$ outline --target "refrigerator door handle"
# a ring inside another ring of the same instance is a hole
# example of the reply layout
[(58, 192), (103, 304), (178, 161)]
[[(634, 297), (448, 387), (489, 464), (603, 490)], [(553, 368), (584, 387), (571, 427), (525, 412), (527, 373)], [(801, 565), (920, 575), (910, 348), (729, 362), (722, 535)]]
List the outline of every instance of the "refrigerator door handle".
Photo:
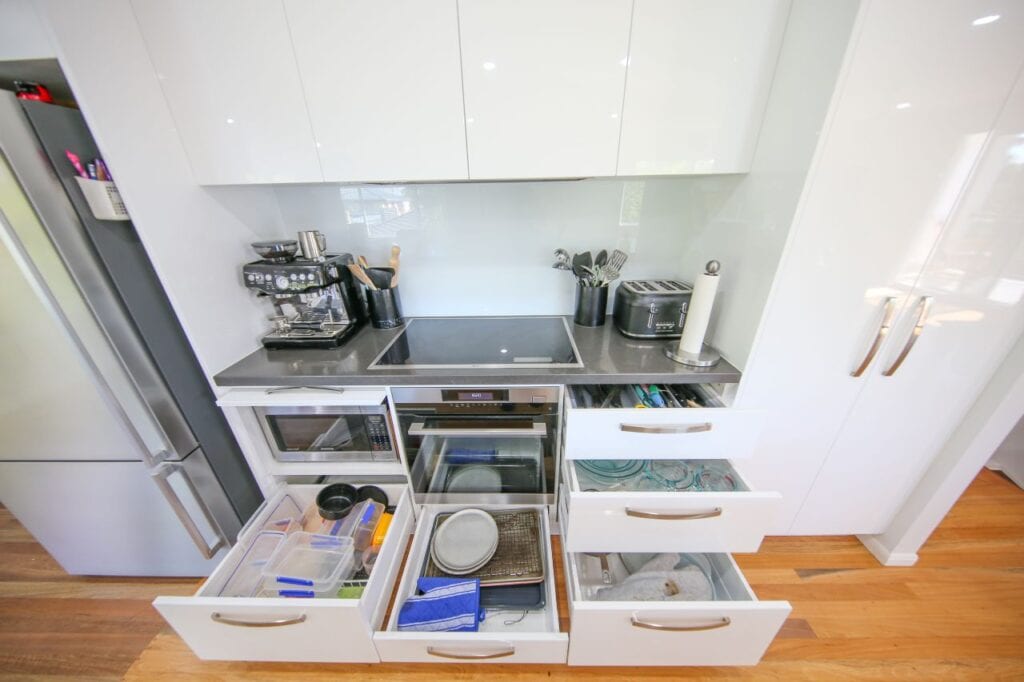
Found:
[[(150, 471), (151, 476), (183, 525), (204, 558), (209, 559), (213, 558), (219, 550), (228, 544), (226, 539), (221, 533), (218, 526), (183, 467), (180, 463), (168, 463), (164, 462)], [(217, 541), (212, 545), (208, 543), (201, 530), (168, 480), (174, 473), (181, 473), (184, 482), (205, 518), (207, 525), (217, 533)]]

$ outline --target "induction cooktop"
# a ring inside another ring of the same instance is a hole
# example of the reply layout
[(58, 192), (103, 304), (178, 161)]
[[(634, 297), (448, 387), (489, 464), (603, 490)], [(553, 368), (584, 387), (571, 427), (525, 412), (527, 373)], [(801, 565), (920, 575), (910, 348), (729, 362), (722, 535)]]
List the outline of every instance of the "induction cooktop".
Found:
[(388, 369), (529, 368), (579, 368), (583, 366), (566, 320), (560, 317), (439, 317), (409, 319), (404, 329), (369, 366), (369, 370)]

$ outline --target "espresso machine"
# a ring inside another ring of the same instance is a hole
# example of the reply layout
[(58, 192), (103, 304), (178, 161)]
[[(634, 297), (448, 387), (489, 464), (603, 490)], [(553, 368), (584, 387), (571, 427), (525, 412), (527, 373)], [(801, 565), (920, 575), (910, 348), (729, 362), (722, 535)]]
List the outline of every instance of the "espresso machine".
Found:
[(243, 265), (243, 283), (261, 296), (269, 298), (276, 313), (270, 318), (274, 328), (260, 340), (266, 348), (335, 348), (357, 331), (366, 318), (348, 266), (355, 259), (349, 254), (327, 254), (324, 236), (317, 231), (299, 232), (299, 240), (281, 240), (252, 243), (253, 248), (263, 259)]

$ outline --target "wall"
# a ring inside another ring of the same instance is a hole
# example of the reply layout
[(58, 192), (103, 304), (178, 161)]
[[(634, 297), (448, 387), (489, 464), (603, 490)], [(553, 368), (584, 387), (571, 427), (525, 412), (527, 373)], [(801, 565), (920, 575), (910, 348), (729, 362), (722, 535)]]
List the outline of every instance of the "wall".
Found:
[(44, 22), (38, 14), (31, 0), (0, 0), (0, 61), (51, 58), (55, 57), (55, 51), (49, 39)]
[(573, 275), (552, 268), (554, 249), (561, 247), (573, 252), (621, 249), (630, 255), (622, 277), (680, 277), (680, 260), (688, 239), (718, 211), (738, 181), (736, 175), (698, 178), (614, 179), (550, 182), (482, 183), (375, 186), (293, 186), (274, 189), (288, 237), (297, 230), (315, 228), (327, 234), (329, 249), (365, 255), (372, 264), (386, 264), (392, 242), (402, 246), (401, 293), (405, 313), (413, 315), (572, 314), (575, 288)]

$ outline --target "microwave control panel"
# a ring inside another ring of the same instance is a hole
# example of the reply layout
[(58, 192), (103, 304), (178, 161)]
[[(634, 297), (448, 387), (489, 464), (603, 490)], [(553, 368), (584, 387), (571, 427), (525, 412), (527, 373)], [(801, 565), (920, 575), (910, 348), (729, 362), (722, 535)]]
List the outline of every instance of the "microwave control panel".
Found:
[(372, 414), (366, 415), (365, 420), (370, 447), (371, 451), (378, 452), (387, 451), (389, 452), (393, 450), (390, 436), (384, 415)]

